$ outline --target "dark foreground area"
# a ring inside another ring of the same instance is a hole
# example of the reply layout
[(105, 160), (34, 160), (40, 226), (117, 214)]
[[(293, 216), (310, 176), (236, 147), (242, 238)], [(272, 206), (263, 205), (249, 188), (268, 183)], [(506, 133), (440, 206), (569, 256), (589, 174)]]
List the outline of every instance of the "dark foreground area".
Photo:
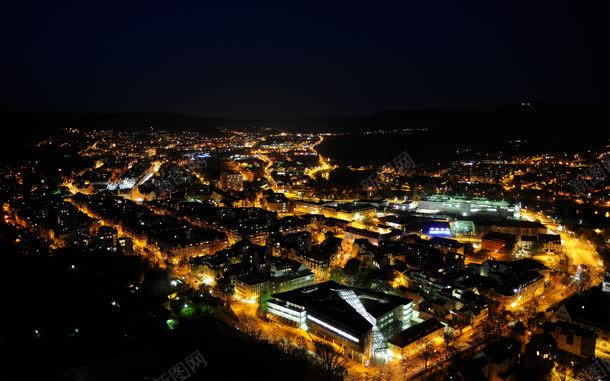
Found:
[[(318, 379), (315, 372), (304, 358), (283, 351), (276, 346), (264, 343), (229, 326), (212, 317), (210, 313), (197, 313), (188, 318), (169, 319), (171, 312), (164, 308), (158, 295), (159, 272), (151, 270), (137, 257), (86, 257), (79, 260), (67, 253), (57, 257), (25, 257), (9, 256), (3, 249), (4, 274), (2, 288), (7, 291), (4, 306), (3, 322), (0, 328), (0, 356), (4, 365), (0, 368), (0, 380), (152, 380), (173, 375), (173, 379), (206, 380), (234, 380), (246, 378), (256, 374), (269, 380), (284, 380), (289, 373), (292, 379)], [(184, 374), (185, 366), (193, 367)]]

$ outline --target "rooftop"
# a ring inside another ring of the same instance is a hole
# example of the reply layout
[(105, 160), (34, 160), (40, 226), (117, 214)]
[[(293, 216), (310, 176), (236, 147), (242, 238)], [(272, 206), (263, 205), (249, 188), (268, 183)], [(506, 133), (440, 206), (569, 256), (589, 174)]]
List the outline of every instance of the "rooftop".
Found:
[(442, 323), (436, 319), (432, 318), (426, 320), (421, 323), (414, 325), (407, 329), (391, 337), (388, 342), (398, 347), (403, 348), (419, 340), (444, 327)]
[(412, 303), (411, 299), (384, 293), (368, 289), (364, 289), (345, 286), (332, 281), (323, 283), (273, 295), (274, 299), (285, 301), (304, 307), (310, 313), (317, 317), (322, 317), (326, 319), (360, 334), (364, 334), (372, 328), (372, 324), (365, 319), (348, 303), (338, 293), (343, 290), (352, 290), (370, 315), (376, 318), (385, 314), (400, 306)]

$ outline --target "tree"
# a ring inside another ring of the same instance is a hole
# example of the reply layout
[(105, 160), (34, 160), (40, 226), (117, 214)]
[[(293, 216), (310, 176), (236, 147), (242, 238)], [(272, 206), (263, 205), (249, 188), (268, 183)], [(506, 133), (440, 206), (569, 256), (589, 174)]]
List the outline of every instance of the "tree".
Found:
[(361, 265), (361, 261), (359, 259), (355, 258), (350, 258), (346, 263), (343, 269), (343, 272), (348, 275), (356, 275), (359, 271)]
[(477, 326), (475, 340), (478, 344), (483, 343), (487, 343), (501, 336), (503, 327), (507, 326), (505, 319), (501, 314), (490, 309), (487, 315), (487, 317)]
[(528, 253), (533, 256), (541, 252), (543, 248), (543, 246), (540, 242), (536, 241), (532, 243), (528, 249)]
[(346, 284), (348, 278), (344, 272), (343, 269), (336, 267), (338, 268), (333, 268), (330, 272), (330, 274), (329, 279), (336, 282), (340, 284)]
[(370, 215), (366, 214), (362, 220), (362, 224), (369, 228), (376, 226), (376, 222), (374, 217)]
[(430, 360), (434, 357), (436, 351), (435, 350), (432, 342), (431, 341), (427, 341), (419, 345), (417, 349), (419, 354), (424, 362), (424, 372), (427, 372), (428, 368), (428, 364)]
[(568, 366), (558, 363), (556, 363), (555, 366), (555, 370), (557, 373), (560, 379), (560, 381), (566, 381), (568, 376)]
[(543, 380), (548, 379), (554, 366), (557, 355), (557, 344), (554, 338), (546, 333), (533, 335), (530, 339), (523, 354), (517, 373), (524, 379)]
[(296, 346), (301, 349), (303, 350), (307, 350), (308, 348), (307, 342), (305, 338), (301, 336), (298, 336), (296, 340)]
[(376, 367), (376, 372), (373, 378), (373, 380), (386, 381), (392, 380), (393, 378), (393, 374), (392, 369), (389, 365), (385, 364), (387, 365), (383, 365)]
[(408, 357), (407, 355), (403, 355), (399, 363), (402, 370), (403, 377), (403, 381), (407, 380), (406, 379), (408, 370), (412, 368), (414, 363), (413, 364), (413, 359)]
[(529, 318), (533, 317), (537, 312), (541, 305), (542, 301), (542, 295), (540, 294), (536, 294), (525, 304), (524, 309), (527, 316)]
[(346, 371), (346, 360), (336, 351), (332, 345), (317, 340), (315, 344), (317, 357), (316, 363), (322, 371), (327, 377), (328, 380), (344, 375)]
[(570, 288), (576, 293), (581, 293), (591, 288), (593, 281), (593, 277), (590, 270), (589, 266), (585, 265), (578, 265), (577, 271), (571, 279)]
[(265, 289), (261, 294), (259, 300), (259, 310), (263, 312), (267, 312), (267, 303), (271, 298), (272, 300), (271, 291), (269, 288), (265, 288)]
[(458, 337), (454, 330), (449, 333), (446, 333), (443, 338), (444, 338), (444, 350), (446, 358), (449, 358), (453, 356), (457, 350), (456, 346)]
[(275, 329), (271, 326), (269, 330), (267, 331), (265, 335), (265, 339), (270, 343), (274, 343), (280, 340), (280, 336), (277, 330)]
[(247, 316), (243, 316), (241, 320), (242, 324), (243, 331), (247, 333), (252, 333), (256, 327), (256, 322), (254, 318), (246, 315)]

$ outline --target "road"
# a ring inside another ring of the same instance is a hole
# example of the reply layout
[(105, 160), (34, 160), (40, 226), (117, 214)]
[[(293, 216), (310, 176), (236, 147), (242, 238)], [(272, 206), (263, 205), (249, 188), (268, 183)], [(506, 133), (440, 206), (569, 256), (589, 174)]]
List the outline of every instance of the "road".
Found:
[(596, 251), (594, 246), (589, 242), (578, 239), (547, 217), (540, 213), (524, 210), (520, 211), (524, 218), (530, 221), (540, 221), (553, 234), (560, 234), (563, 248), (569, 259), (570, 266), (587, 265), (599, 271), (603, 271), (603, 262)]
[(309, 149), (313, 152), (317, 154), (319, 161), (319, 166), (314, 168), (308, 169), (305, 172), (306, 175), (314, 179), (320, 174), (326, 179), (328, 180), (330, 172), (339, 167), (336, 165), (331, 165), (327, 159), (326, 159), (320, 154), (315, 150), (315, 147), (323, 142), (324, 138), (323, 136), (319, 136), (319, 141), (310, 146)]
[[(525, 210), (521, 210), (521, 214), (526, 220), (533, 221), (539, 221), (553, 234), (557, 234), (561, 236), (563, 249), (568, 259), (568, 272), (572, 275), (575, 273), (579, 265), (585, 265), (589, 267), (593, 280), (593, 284), (597, 284), (604, 271), (603, 263), (594, 246), (589, 242), (584, 241), (574, 237), (571, 233), (553, 221), (542, 213)], [(551, 287), (546, 288), (543, 295), (544, 299), (540, 307), (543, 311), (547, 308), (560, 302), (571, 295), (572, 291), (560, 282), (559, 278), (551, 278)], [(548, 262), (557, 263), (556, 258), (546, 258), (551, 255), (544, 255), (536, 258), (543, 259), (543, 263), (548, 265)]]

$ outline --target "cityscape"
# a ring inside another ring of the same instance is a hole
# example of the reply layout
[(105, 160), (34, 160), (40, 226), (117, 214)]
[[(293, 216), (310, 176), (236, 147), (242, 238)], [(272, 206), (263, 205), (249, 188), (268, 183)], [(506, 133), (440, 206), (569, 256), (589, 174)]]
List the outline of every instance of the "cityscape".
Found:
[[(151, 88), (165, 82), (169, 61), (154, 67), (158, 82), (143, 84), (129, 65), (137, 62), (143, 77), (155, 64), (120, 40), (148, 33), (179, 62), (202, 59), (181, 39), (165, 45), (174, 33), (202, 33), (213, 27), (182, 24), (206, 13), (201, 5), (190, 15), (163, 8), (147, 16), (168, 17), (167, 25), (118, 26), (117, 47), (106, 47), (109, 57), (93, 63), (81, 37), (103, 47), (105, 40), (91, 30), (66, 40), (83, 51), (43, 53), (45, 69), (11, 66), (15, 78), (4, 81), (14, 94), (2, 97), (5, 136), (0, 157), (0, 241), (5, 299), (0, 337), (0, 380), (226, 380), (429, 381), (610, 380), (610, 142), (604, 78), (566, 77), (574, 62), (561, 63), (544, 78), (523, 82), (510, 76), (535, 76), (527, 69), (502, 77), (507, 88), (488, 91), (477, 78), (469, 94), (453, 95), (461, 81), (444, 80), (416, 89), (401, 98), (388, 82), (374, 102), (354, 94), (354, 88), (290, 73), (282, 81), (256, 85), (253, 74), (230, 59), (216, 73), (227, 92), (236, 92), (234, 101), (202, 86), (200, 99), (192, 93), (199, 77), (192, 68), (177, 71), (194, 82), (170, 79), (161, 95)], [(16, 18), (60, 13), (67, 32), (76, 16), (95, 12), (94, 25), (115, 11), (59, 5), (36, 14), (24, 5), (10, 10)], [(240, 30), (239, 41), (259, 38), (272, 46), (271, 60), (301, 56), (282, 44), (290, 37), (268, 36), (259, 20)], [(272, 20), (281, 10), (260, 7), (200, 19), (223, 29), (245, 16)], [(268, 45), (241, 46), (227, 36), (218, 35), (212, 60), (231, 54), (225, 43), (261, 64)], [(552, 11), (581, 21), (579, 49), (600, 49), (588, 37), (592, 5), (575, 6), (574, 14), (564, 8)], [(403, 25), (387, 8), (374, 6), (349, 17), (381, 18), (365, 27), (382, 28)], [(327, 45), (286, 25), (287, 32), (308, 51), (310, 42)], [(384, 82), (382, 63), (361, 63), (376, 75), (360, 79)], [(513, 60), (537, 65), (537, 53), (523, 48)], [(385, 58), (386, 44), (371, 47), (361, 40), (356, 46)], [(471, 58), (457, 64), (455, 75), (486, 75), (459, 66), (478, 62)], [(310, 70), (330, 70), (342, 61), (328, 52), (328, 62)], [(305, 92), (313, 90), (326, 104), (315, 110)], [(348, 19), (329, 27), (338, 34), (355, 27)], [(435, 76), (443, 62), (432, 68), (417, 64), (422, 76)], [(265, 76), (292, 66), (283, 62), (257, 73)], [(303, 84), (303, 98), (287, 90), (292, 80)], [(492, 7), (498, 24), (511, 23), (501, 8)], [(95, 82), (72, 82), (84, 67)], [(72, 59), (71, 80), (57, 63)], [(441, 88), (446, 90), (430, 105), (422, 99)], [(33, 41), (47, 33), (35, 28), (38, 37), (20, 35), (15, 41)], [(117, 77), (93, 73), (107, 63)], [(547, 39), (546, 33), (532, 28), (531, 39)], [(289, 20), (309, 23), (309, 12)], [(165, 38), (155, 32), (165, 27), (173, 29)], [(540, 21), (546, 29), (559, 26), (555, 21)], [(33, 81), (18, 79), (33, 68)], [(560, 90), (550, 84), (565, 80), (570, 83)], [(398, 84), (408, 77), (388, 73)], [(474, 44), (488, 44), (484, 32)], [(531, 14), (548, 10), (533, 4)], [(419, 54), (437, 54), (417, 45)], [(254, 96), (239, 86), (257, 88)], [(40, 90), (53, 82), (54, 92)], [(347, 38), (336, 46), (353, 46)], [(225, 79), (234, 74), (240, 85)], [(346, 102), (333, 103), (335, 94)]]

